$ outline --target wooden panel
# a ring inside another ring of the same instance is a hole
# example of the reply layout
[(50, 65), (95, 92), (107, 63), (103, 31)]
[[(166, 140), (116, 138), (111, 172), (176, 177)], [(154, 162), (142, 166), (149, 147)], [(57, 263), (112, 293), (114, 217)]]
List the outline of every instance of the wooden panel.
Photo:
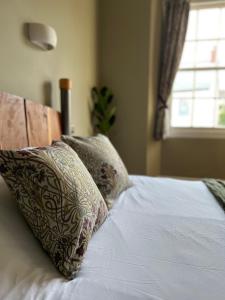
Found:
[(53, 140), (60, 140), (60, 139), (62, 132), (61, 114), (53, 109), (52, 108), (48, 108), (48, 120), (49, 138), (49, 144), (51, 144)]
[(6, 93), (0, 91), (0, 149), (11, 149), (22, 148), (30, 146), (36, 147), (37, 146), (45, 146), (51, 144), (53, 140), (59, 140), (62, 134), (61, 121), (61, 114), (53, 109), (51, 108), (29, 100), (24, 100), (23, 98)]
[(20, 148), (28, 146), (27, 134), (26, 129), (26, 121), (24, 107), (24, 99), (20, 97), (8, 94), (9, 93), (0, 92), (0, 149), (13, 149)]
[(29, 146), (44, 146), (52, 144), (52, 140), (59, 140), (61, 136), (62, 132), (61, 123), (61, 114), (50, 107), (44, 106), (38, 103), (33, 102), (29, 100), (25, 100), (26, 108), (27, 122), (28, 140)]
[(28, 141), (29, 146), (37, 147), (38, 146), (45, 146), (49, 144), (48, 123), (48, 107), (42, 105), (38, 103), (30, 101), (31, 100), (25, 100), (26, 108), (27, 123)]

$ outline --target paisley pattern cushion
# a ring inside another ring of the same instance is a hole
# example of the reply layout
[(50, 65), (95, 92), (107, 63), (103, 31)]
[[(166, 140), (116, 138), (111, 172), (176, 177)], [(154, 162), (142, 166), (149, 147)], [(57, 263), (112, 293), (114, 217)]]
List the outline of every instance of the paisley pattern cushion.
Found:
[(85, 165), (92, 176), (102, 195), (105, 200), (107, 205), (109, 209), (112, 207), (114, 199), (124, 190), (132, 185), (128, 177), (127, 170), (117, 152), (113, 146), (108, 138), (103, 135), (99, 134), (96, 136), (86, 138), (82, 137), (73, 137), (62, 135), (62, 140), (74, 149), (77, 153)]
[(43, 247), (47, 252), (60, 272), (68, 279), (74, 278), (79, 269), (92, 233), (96, 231), (106, 218), (108, 210), (102, 197), (98, 189), (91, 176), (75, 152), (68, 146), (61, 142), (56, 142), (53, 146), (42, 148), (30, 148), (14, 151), (0, 151), (0, 170), (1, 174), (16, 197), (18, 205), (34, 234), (41, 242)]

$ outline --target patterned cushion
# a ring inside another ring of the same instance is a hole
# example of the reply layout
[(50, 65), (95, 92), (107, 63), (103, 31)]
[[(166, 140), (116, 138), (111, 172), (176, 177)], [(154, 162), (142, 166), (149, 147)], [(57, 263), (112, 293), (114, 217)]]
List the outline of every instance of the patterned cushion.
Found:
[(61, 142), (56, 142), (53, 146), (42, 148), (30, 148), (14, 151), (0, 151), (0, 172), (8, 185), (16, 197), (18, 205), (34, 234), (41, 242), (43, 247), (48, 253), (56, 266), (59, 270), (66, 278), (70, 279), (74, 278), (79, 269), (92, 233), (96, 231), (106, 218), (108, 210), (100, 193), (91, 176), (75, 152), (68, 146)]
[(81, 137), (62, 136), (62, 140), (74, 149), (77, 153), (85, 165), (92, 176), (101, 193), (107, 204), (108, 208), (112, 208), (113, 201), (121, 192), (131, 186), (131, 182), (129, 180), (127, 171), (122, 161), (117, 152), (107, 137), (103, 135), (99, 134), (97, 136), (89, 137), (85, 138)]

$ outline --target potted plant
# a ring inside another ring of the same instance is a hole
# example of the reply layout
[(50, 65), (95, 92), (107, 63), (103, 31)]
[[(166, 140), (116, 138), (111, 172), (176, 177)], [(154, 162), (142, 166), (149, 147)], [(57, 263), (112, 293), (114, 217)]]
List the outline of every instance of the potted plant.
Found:
[(114, 103), (114, 96), (111, 91), (110, 89), (105, 86), (99, 89), (97, 87), (93, 87), (91, 92), (93, 103), (93, 123), (95, 131), (101, 133), (107, 136), (109, 132), (115, 122), (116, 117), (115, 112), (116, 114), (116, 107)]

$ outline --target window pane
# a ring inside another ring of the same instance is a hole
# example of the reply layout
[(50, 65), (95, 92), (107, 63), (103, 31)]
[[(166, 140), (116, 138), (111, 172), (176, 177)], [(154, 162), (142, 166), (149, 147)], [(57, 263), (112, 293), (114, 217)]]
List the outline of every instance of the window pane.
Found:
[(188, 26), (186, 38), (186, 40), (191, 40), (196, 39), (196, 32), (197, 16), (197, 11), (195, 10), (191, 10), (189, 15)]
[(215, 104), (215, 100), (213, 99), (195, 99), (193, 105), (193, 127), (214, 127), (214, 118)]
[(194, 97), (199, 99), (200, 98), (208, 98), (213, 97), (213, 98), (217, 96), (216, 93), (216, 72), (214, 71), (197, 71), (196, 74), (195, 86)]
[(172, 93), (171, 122), (171, 127), (193, 127), (206, 128), (225, 127), (225, 70), (220, 70), (216, 67), (225, 67), (225, 8), (221, 8), (199, 9), (190, 11), (187, 34), (181, 61), (180, 68), (190, 68), (190, 71), (178, 71), (173, 87)]
[(182, 57), (180, 65), (180, 68), (183, 68), (194, 67), (195, 63), (195, 47), (196, 43), (194, 42), (186, 42), (184, 46)]
[(221, 15), (222, 21), (221, 19), (222, 22), (220, 23), (222, 23), (220, 28), (221, 32), (221, 34), (220, 34), (222, 38), (225, 38), (225, 8), (223, 8), (221, 12), (222, 17)]
[[(220, 43), (219, 41), (218, 52), (218, 65), (220, 66), (224, 66), (225, 68), (225, 41), (221, 41)], [(224, 25), (225, 27), (225, 24)]]
[(200, 39), (219, 38), (219, 15), (220, 9), (201, 9), (203, 10), (199, 10), (198, 29), (198, 38)]
[(224, 98), (225, 100), (225, 71), (219, 71), (218, 74), (218, 94), (220, 95), (217, 95), (221, 98)]
[(172, 106), (172, 111), (171, 126), (174, 127), (190, 127), (191, 125), (191, 119), (192, 103), (192, 99), (173, 99)]
[(219, 127), (225, 127), (225, 101), (219, 100), (221, 101), (217, 101), (217, 119), (216, 126)]
[(196, 65), (196, 67), (215, 67), (217, 64), (218, 56), (218, 52), (217, 45), (215, 41), (209, 42), (202, 41), (197, 43)]
[(178, 97), (180, 95), (177, 93), (185, 93), (187, 96), (192, 98), (192, 94), (194, 81), (194, 72), (190, 71), (181, 71), (179, 72), (178, 72), (174, 83), (173, 90), (174, 97)]

